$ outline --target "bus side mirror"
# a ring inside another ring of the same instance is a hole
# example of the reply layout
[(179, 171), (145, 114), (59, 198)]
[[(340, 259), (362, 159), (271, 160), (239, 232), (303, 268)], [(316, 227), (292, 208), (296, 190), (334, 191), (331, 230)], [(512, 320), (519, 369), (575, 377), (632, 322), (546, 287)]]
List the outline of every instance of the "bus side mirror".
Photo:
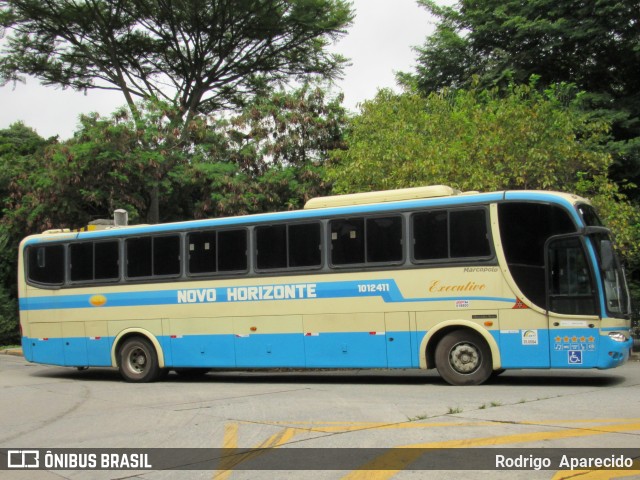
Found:
[(603, 271), (611, 270), (614, 266), (614, 256), (613, 247), (611, 241), (607, 240), (601, 240), (600, 244), (601, 266)]

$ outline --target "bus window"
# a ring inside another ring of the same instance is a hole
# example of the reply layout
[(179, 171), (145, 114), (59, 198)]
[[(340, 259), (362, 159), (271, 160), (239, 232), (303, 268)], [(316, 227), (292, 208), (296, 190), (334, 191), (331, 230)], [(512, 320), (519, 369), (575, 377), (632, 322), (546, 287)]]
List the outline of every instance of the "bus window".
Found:
[(87, 243), (73, 244), (69, 246), (70, 264), (70, 280), (74, 282), (81, 281), (91, 281), (94, 279), (93, 270), (93, 245), (92, 241)]
[(364, 218), (352, 218), (348, 219), (331, 220), (330, 224), (331, 232), (331, 248), (332, 264), (337, 265), (359, 264), (364, 263)]
[(195, 274), (212, 273), (217, 271), (217, 240), (215, 231), (206, 231), (202, 232), (191, 233), (188, 235), (189, 255), (189, 274)]
[(333, 265), (344, 265), (370, 263), (382, 263), (399, 262), (403, 260), (402, 235), (402, 217), (398, 215), (386, 217), (356, 218), (340, 219), (330, 221), (331, 235), (331, 259)]
[(28, 254), (28, 279), (37, 283), (53, 285), (60, 285), (64, 283), (65, 273), (64, 247), (61, 245), (52, 245), (48, 246), (30, 247)]
[(402, 219), (399, 215), (394, 217), (372, 218), (368, 218), (366, 222), (366, 240), (367, 262), (397, 262), (403, 260), (402, 231)]
[(180, 239), (178, 235), (173, 236), (146, 237), (126, 239), (127, 263), (127, 276), (131, 278), (158, 276), (180, 275)]
[(447, 211), (435, 211), (416, 214), (412, 218), (413, 224), (414, 246), (414, 258), (417, 260), (431, 260), (448, 258), (448, 232)]
[(75, 244), (71, 244), (69, 248), (70, 262), (70, 281), (75, 282), (102, 280), (113, 280), (119, 278), (119, 245), (117, 241), (109, 242), (90, 242)]
[(285, 224), (260, 227), (256, 227), (256, 244), (257, 268), (262, 270), (267, 269), (282, 269), (287, 267), (286, 229)]
[(545, 263), (544, 256), (545, 243), (551, 236), (575, 232), (576, 228), (567, 212), (557, 206), (537, 203), (516, 202), (500, 203), (498, 209), (501, 240), (509, 270), (514, 280), (524, 295), (541, 308), (546, 309), (545, 281), (544, 270)]
[(451, 211), (449, 216), (450, 224), (450, 253), (452, 258), (486, 257), (491, 255), (491, 250), (487, 231), (486, 212), (483, 210), (467, 210)]
[(247, 256), (247, 232), (244, 228), (239, 230), (218, 231), (218, 272), (246, 271), (248, 267)]
[(179, 275), (181, 270), (180, 265), (180, 236), (161, 236), (153, 238), (153, 274), (158, 276), (167, 275)]
[(128, 239), (126, 241), (127, 269), (127, 276), (131, 278), (142, 277), (148, 277), (152, 276), (152, 241), (151, 237)]
[(413, 258), (417, 261), (428, 261), (488, 257), (492, 254), (486, 219), (486, 209), (482, 209), (446, 210), (416, 213), (412, 217), (414, 247)]
[(256, 228), (257, 269), (261, 270), (319, 266), (321, 262), (320, 239), (320, 224), (315, 222), (310, 224), (295, 224), (287, 225), (283, 224), (260, 227)]
[(188, 234), (187, 239), (189, 250), (188, 270), (190, 275), (211, 274), (220, 272), (243, 271), (247, 270), (247, 251), (246, 230), (239, 230), (211, 231), (196, 232)]
[(292, 224), (288, 226), (288, 253), (289, 267), (319, 267), (321, 264), (321, 229), (319, 223), (306, 223), (304, 224)]
[(95, 243), (94, 250), (94, 274), (96, 280), (118, 279), (120, 277), (119, 270), (119, 242), (116, 241), (112, 242), (101, 242)]

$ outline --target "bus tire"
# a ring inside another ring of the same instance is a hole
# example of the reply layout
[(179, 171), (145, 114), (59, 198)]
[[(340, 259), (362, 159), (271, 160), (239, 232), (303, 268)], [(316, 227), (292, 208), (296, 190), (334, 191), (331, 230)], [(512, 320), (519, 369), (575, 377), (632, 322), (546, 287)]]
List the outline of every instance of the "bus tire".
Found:
[(151, 382), (157, 379), (161, 372), (159, 366), (157, 354), (154, 347), (147, 339), (140, 337), (133, 337), (125, 340), (119, 351), (119, 371), (125, 381), (141, 383)]
[(455, 330), (442, 338), (436, 346), (435, 361), (437, 369), (441, 377), (449, 384), (458, 386), (471, 385), (478, 385), (484, 383), (492, 375), (492, 358), (490, 348), (484, 339), (478, 334), (469, 330)]

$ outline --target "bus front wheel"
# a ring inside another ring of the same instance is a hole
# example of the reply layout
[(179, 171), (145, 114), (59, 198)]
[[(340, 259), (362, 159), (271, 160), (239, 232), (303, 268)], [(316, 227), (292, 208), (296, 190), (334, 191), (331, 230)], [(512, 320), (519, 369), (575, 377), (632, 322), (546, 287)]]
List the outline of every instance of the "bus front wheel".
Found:
[(492, 374), (492, 363), (491, 352), (485, 340), (477, 333), (467, 330), (457, 330), (448, 334), (440, 340), (436, 347), (435, 356), (436, 367), (441, 377), (450, 384), (459, 386), (468, 385), (478, 385), (484, 383)]
[(158, 378), (160, 371), (157, 354), (154, 347), (147, 339), (140, 337), (134, 337), (126, 339), (119, 351), (119, 371), (125, 381), (132, 382), (151, 382)]

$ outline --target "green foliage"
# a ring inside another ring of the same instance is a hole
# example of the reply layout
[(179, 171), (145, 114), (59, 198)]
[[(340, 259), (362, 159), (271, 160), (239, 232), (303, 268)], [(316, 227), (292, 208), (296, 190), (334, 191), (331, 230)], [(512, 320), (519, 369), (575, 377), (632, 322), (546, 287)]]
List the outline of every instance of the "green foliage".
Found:
[[(435, 31), (418, 50), (418, 61), (414, 74), (401, 74), (400, 78), (404, 83), (415, 87), (425, 95), (446, 88), (471, 88), (475, 83), (486, 89), (495, 86), (505, 88), (512, 83), (526, 83), (534, 75), (539, 76), (539, 86), (544, 87), (565, 82), (575, 84), (583, 93), (581, 107), (612, 125), (611, 140), (606, 147), (614, 160), (611, 170), (614, 179), (622, 185), (627, 180), (640, 185), (640, 53), (640, 9), (637, 1), (608, 0), (580, 2), (572, 0), (540, 0), (524, 2), (517, 0), (462, 0), (453, 7), (440, 7), (432, 0), (418, 1), (439, 20)], [(640, 200), (640, 190), (634, 189), (628, 191), (636, 200)]]
[(363, 104), (360, 114), (353, 119), (346, 137), (348, 149), (336, 151), (327, 173), (328, 179), (334, 183), (334, 191), (344, 193), (446, 183), (461, 190), (543, 189), (576, 192), (595, 199), (617, 234), (628, 259), (638, 259), (640, 233), (636, 221), (637, 215), (618, 187), (606, 177), (612, 159), (602, 146), (608, 135), (608, 124), (595, 120), (573, 105), (566, 85), (540, 92), (534, 85), (511, 86), (505, 93), (497, 90), (443, 90), (425, 97), (413, 93), (395, 94), (386, 90), (380, 91), (376, 98)]
[(12, 212), (11, 208), (15, 201), (15, 190), (24, 180), (28, 171), (36, 167), (33, 157), (42, 153), (49, 144), (55, 143), (55, 139), (46, 140), (41, 137), (33, 130), (18, 122), (5, 129), (0, 131), (0, 195), (2, 199), (3, 208), (0, 212), (0, 345), (12, 343), (17, 343), (19, 338), (18, 329), (16, 272), (17, 268), (17, 246), (23, 232), (11, 224)]
[[(151, 177), (150, 189), (141, 197), (146, 199), (147, 221), (154, 224), (160, 221), (161, 193), (172, 189), (165, 177), (180, 162), (170, 159), (173, 151), (159, 144), (152, 125), (164, 130), (161, 139), (173, 143), (170, 148), (185, 151), (191, 144), (191, 135), (198, 115), (245, 107), (257, 97), (267, 96), (273, 87), (290, 80), (332, 79), (340, 75), (346, 59), (328, 51), (329, 43), (343, 35), (353, 19), (351, 4), (345, 0), (207, 0), (189, 1), (151, 0), (96, 0), (89, 2), (62, 0), (43, 3), (39, 0), (7, 0), (0, 5), (0, 28), (7, 32), (0, 61), (0, 83), (23, 81), (26, 74), (39, 78), (45, 84), (84, 90), (92, 88), (118, 90), (122, 92), (137, 129), (144, 133), (134, 137), (140, 144), (137, 161)], [(163, 108), (159, 124), (138, 108), (137, 98), (149, 102), (162, 101), (172, 109)], [(181, 143), (163, 134), (170, 131)]]
[(8, 291), (2, 286), (0, 286), (0, 345), (18, 344), (20, 340), (18, 325), (17, 310), (17, 304), (16, 299), (11, 297)]

